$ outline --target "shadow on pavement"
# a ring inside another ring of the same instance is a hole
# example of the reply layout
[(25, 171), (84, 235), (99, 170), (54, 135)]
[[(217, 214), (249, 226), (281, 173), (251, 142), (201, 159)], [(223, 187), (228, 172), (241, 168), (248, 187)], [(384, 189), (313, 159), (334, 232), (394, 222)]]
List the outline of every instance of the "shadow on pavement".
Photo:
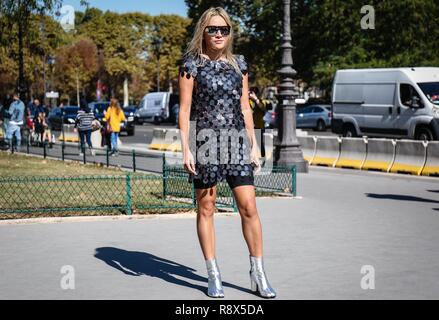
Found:
[(439, 201), (437, 200), (427, 199), (419, 197), (413, 196), (402, 195), (386, 194), (378, 194), (366, 193), (367, 197), (379, 199), (387, 199), (396, 200), (401, 201), (399, 200), (408, 201), (424, 202), (431, 203), (439, 203)]
[(439, 193), (439, 190), (427, 190), (428, 192)]
[[(135, 276), (140, 276), (144, 275), (159, 278), (167, 282), (195, 289), (199, 290), (207, 295), (207, 278), (194, 273), (197, 270), (170, 260), (165, 259), (145, 252), (129, 251), (112, 247), (101, 247), (96, 249), (94, 257), (103, 261), (110, 266), (128, 275)], [(253, 294), (251, 290), (238, 286), (223, 281), (223, 286), (233, 288), (245, 292)], [(194, 284), (179, 278), (185, 278), (188, 280), (196, 280), (204, 283), (203, 286)]]

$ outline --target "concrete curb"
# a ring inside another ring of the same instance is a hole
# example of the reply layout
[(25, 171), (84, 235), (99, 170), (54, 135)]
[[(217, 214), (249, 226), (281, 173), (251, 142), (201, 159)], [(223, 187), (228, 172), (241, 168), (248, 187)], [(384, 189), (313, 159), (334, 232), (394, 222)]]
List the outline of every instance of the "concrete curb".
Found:
[[(32, 218), (16, 219), (0, 220), (0, 226), (11, 225), (45, 224), (52, 223), (82, 222), (112, 221), (142, 220), (173, 219), (188, 219), (196, 217), (196, 211), (189, 211), (191, 212), (186, 212), (170, 214), (150, 214), (140, 215), (136, 214), (130, 215), (98, 216), (86, 216), (64, 217), (48, 217)], [(233, 212), (222, 212), (220, 211), (215, 213), (215, 216), (237, 216), (237, 213)]]

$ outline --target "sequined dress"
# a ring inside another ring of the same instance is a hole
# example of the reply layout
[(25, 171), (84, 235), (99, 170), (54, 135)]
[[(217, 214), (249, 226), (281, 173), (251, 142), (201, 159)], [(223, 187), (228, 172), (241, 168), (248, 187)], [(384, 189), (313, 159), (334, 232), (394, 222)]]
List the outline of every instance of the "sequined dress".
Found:
[[(192, 95), (191, 115), (190, 120), (195, 122), (195, 133), (191, 125), (190, 145), (195, 147), (193, 154), (195, 161), (196, 175), (191, 174), (189, 180), (196, 179), (201, 179), (203, 183), (224, 181), (227, 176), (242, 176), (253, 175), (254, 166), (250, 161), (250, 143), (245, 128), (244, 116), (241, 109), (242, 77), (227, 60), (211, 60), (200, 55), (189, 54), (183, 58), (179, 71), (181, 77), (194, 78), (194, 87)], [(248, 66), (243, 55), (233, 55), (243, 75), (248, 73)]]

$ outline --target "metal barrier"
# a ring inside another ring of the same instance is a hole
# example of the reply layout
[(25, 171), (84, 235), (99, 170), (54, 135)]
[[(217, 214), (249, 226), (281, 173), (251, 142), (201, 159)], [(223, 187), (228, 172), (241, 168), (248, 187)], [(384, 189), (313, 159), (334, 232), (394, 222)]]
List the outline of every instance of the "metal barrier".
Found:
[(439, 176), (439, 142), (433, 142), (429, 141), (427, 147), (426, 162), (421, 174), (427, 176)]
[(50, 212), (107, 211), (118, 211), (130, 215), (137, 209), (146, 209), (153, 211), (164, 209), (173, 209), (194, 208), (191, 203), (187, 204), (176, 199), (168, 199), (162, 192), (162, 177), (151, 175), (123, 174), (125, 175), (101, 176), (55, 177), (36, 177), (4, 178), (0, 179), (0, 200), (2, 204), (0, 214), (18, 214)]
[(316, 165), (333, 167), (337, 161), (340, 155), (340, 139), (337, 137), (318, 137), (316, 143), (316, 151), (315, 155), (312, 160), (311, 165)]
[(397, 140), (396, 143), (395, 154), (395, 158), (391, 167), (390, 172), (395, 173), (408, 173), (418, 175), (420, 175), (424, 166), (426, 162), (427, 152), (427, 143), (422, 141), (404, 140)]
[(395, 147), (396, 143), (394, 140), (382, 139), (368, 139), (364, 141), (367, 143), (367, 153), (366, 158), (362, 167), (360, 168), (363, 170), (374, 170), (388, 172), (392, 166), (395, 158)]
[[(108, 211), (129, 214), (137, 210), (145, 210), (149, 212), (162, 211), (168, 211), (174, 209), (196, 209), (196, 203), (194, 185), (188, 182), (189, 174), (179, 165), (167, 165), (164, 153), (161, 157), (161, 171), (159, 175), (135, 173), (138, 165), (143, 159), (141, 154), (133, 150), (124, 154), (125, 167), (133, 169), (134, 173), (107, 176), (35, 177), (16, 177), (0, 179), (0, 219), (5, 217), (4, 213), (16, 215), (25, 214), (56, 212), (61, 213), (71, 213), (87, 211)], [(296, 195), (296, 167), (290, 167), (262, 168), (261, 173), (255, 174), (255, 186), (257, 196), (284, 193)], [(236, 203), (227, 181), (217, 183), (217, 201), (216, 206), (220, 208), (232, 208), (237, 211)], [(102, 150), (94, 156), (88, 155), (85, 151), (82, 156), (77, 155), (78, 149), (63, 145), (67, 150), (62, 149), (64, 158), (71, 156), (71, 152), (75, 149), (75, 160), (82, 160), (85, 164), (89, 158), (95, 163), (99, 159), (106, 162), (107, 166), (116, 165), (110, 162), (114, 158), (108, 156), (108, 148), (103, 154)], [(48, 152), (45, 145), (42, 151), (45, 158)]]
[(361, 169), (366, 159), (367, 151), (367, 146), (365, 140), (356, 138), (342, 138), (341, 141), (340, 151), (340, 155), (334, 167), (344, 168)]
[[(274, 193), (285, 193), (297, 196), (297, 183), (296, 176), (297, 174), (296, 167), (275, 166), (273, 167), (262, 167), (260, 172), (254, 175), (255, 190), (258, 195), (266, 195)], [(194, 206), (196, 203), (194, 186), (188, 182), (189, 175), (181, 165), (168, 165), (164, 155), (163, 158), (163, 191), (164, 195), (189, 198), (191, 195)], [(222, 181), (217, 184), (217, 198), (216, 207), (229, 207), (234, 208), (237, 212), (236, 202), (232, 193), (226, 181)]]

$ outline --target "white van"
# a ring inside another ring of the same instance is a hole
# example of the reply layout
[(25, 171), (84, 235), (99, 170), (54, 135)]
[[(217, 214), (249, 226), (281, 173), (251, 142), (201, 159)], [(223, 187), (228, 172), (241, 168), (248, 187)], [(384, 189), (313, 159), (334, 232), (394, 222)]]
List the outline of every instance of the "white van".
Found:
[(412, 68), (366, 69), (354, 69), (338, 70), (333, 80), (332, 103), (333, 118), (332, 123), (332, 132), (348, 137), (363, 136), (371, 136), (395, 138), (407, 138), (421, 140), (439, 140), (439, 68), (426, 67)]
[(152, 122), (156, 124), (159, 124), (163, 122), (175, 122), (178, 115), (178, 110), (175, 109), (178, 107), (178, 95), (167, 92), (153, 92), (145, 95), (139, 104), (136, 114), (137, 121), (141, 124), (144, 122)]

